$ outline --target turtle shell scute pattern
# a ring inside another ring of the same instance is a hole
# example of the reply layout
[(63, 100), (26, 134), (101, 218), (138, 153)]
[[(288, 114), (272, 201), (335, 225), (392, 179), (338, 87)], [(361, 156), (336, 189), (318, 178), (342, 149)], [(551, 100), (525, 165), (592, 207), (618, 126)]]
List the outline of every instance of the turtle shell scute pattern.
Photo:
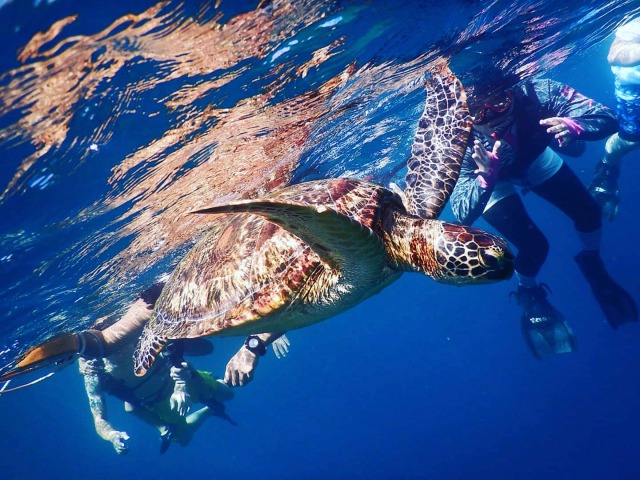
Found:
[[(258, 216), (245, 214), (235, 214), (224, 218), (225, 225), (219, 233), (203, 239), (192, 249), (178, 266), (158, 301), (152, 320), (154, 332), (167, 339), (185, 338), (209, 335), (239, 327), (249, 322), (256, 322), (278, 310), (290, 308), (293, 303), (302, 304), (315, 302), (322, 289), (314, 285), (319, 279), (333, 278), (324, 271), (330, 268), (320, 257), (296, 236)], [(333, 179), (305, 183), (280, 190), (266, 197), (310, 205), (322, 205), (345, 215), (369, 228), (373, 228), (378, 219), (381, 204), (391, 201), (400, 203), (397, 196), (383, 187), (354, 179)]]

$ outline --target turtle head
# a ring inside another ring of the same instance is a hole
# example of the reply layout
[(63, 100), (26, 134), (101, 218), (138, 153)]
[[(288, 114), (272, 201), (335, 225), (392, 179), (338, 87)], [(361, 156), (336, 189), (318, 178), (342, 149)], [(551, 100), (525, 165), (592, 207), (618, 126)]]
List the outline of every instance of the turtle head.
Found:
[(512, 276), (514, 269), (514, 257), (505, 240), (491, 233), (462, 225), (438, 221), (430, 228), (431, 240), (431, 258), (425, 255), (426, 265), (430, 268), (424, 272), (441, 283), (460, 285), (486, 283), (508, 279)]
[(412, 218), (407, 217), (397, 225), (396, 232), (403, 231), (402, 235), (394, 235), (396, 240), (388, 250), (390, 255), (401, 269), (423, 273), (441, 283), (456, 285), (483, 284), (507, 279), (512, 276), (514, 269), (514, 257), (507, 244), (502, 238), (487, 232), (462, 225), (435, 220)]

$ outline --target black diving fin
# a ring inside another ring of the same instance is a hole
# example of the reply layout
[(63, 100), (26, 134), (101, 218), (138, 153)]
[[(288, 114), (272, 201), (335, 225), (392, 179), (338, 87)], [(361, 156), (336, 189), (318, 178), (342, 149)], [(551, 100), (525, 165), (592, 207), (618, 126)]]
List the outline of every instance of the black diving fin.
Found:
[(596, 300), (600, 306), (610, 325), (615, 329), (626, 323), (634, 322), (638, 321), (638, 308), (634, 300), (627, 291), (622, 288), (618, 283), (613, 280), (606, 270), (602, 261), (597, 251), (588, 251), (584, 250), (578, 254), (575, 259), (584, 277), (589, 284)]

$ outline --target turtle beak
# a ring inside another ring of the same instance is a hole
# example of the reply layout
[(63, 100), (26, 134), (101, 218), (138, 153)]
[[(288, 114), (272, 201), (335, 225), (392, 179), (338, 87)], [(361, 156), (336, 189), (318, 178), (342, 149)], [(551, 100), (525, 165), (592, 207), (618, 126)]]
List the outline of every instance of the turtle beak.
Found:
[(490, 248), (480, 249), (478, 253), (480, 261), (484, 268), (483, 278), (489, 281), (496, 281), (505, 280), (511, 278), (514, 272), (514, 256), (505, 241), (501, 238), (492, 235), (495, 245)]

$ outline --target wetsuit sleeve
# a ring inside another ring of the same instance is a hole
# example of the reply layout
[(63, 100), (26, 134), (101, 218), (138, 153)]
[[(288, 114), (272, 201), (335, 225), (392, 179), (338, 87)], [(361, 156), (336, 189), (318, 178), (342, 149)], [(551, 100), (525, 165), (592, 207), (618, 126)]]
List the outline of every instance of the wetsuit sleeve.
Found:
[[(486, 189), (481, 187), (474, 172), (477, 168), (476, 164), (472, 157), (472, 149), (468, 146), (465, 152), (459, 178), (450, 198), (450, 204), (453, 212), (459, 222), (466, 225), (471, 225), (481, 216), (492, 193), (492, 189)], [(478, 138), (473, 131), (470, 140), (469, 145), (473, 144), (474, 139)]]
[(544, 79), (533, 83), (538, 98), (542, 107), (541, 118), (560, 117), (570, 117), (578, 123), (582, 130), (579, 139), (588, 141), (604, 139), (616, 132), (618, 128), (618, 122), (613, 110), (581, 94), (571, 87), (549, 79)]

